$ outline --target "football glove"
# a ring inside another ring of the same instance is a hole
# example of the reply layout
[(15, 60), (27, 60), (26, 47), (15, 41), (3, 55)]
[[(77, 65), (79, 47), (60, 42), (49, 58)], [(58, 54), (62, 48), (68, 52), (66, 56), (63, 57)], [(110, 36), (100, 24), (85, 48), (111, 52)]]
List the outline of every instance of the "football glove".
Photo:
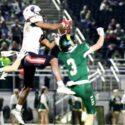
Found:
[(70, 32), (72, 24), (72, 20), (68, 20), (64, 18), (61, 24), (62, 24), (65, 29), (65, 34), (71, 33)]
[(104, 30), (102, 27), (98, 27), (100, 28), (97, 28), (97, 32), (99, 36), (104, 36), (105, 35)]
[(52, 32), (52, 36), (56, 45), (59, 46), (59, 42), (60, 38), (59, 34), (53, 33)]

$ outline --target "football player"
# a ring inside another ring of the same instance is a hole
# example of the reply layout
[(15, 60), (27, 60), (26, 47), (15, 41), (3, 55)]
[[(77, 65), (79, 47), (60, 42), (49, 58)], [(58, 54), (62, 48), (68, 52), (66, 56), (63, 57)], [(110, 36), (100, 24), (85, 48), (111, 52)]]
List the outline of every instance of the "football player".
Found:
[(95, 104), (96, 103), (95, 98), (92, 87), (91, 83), (88, 78), (88, 73), (87, 66), (88, 68), (87, 59), (87, 55), (88, 55), (99, 49), (103, 46), (104, 40), (104, 32), (103, 28), (99, 27), (101, 28), (97, 28), (97, 31), (99, 35), (99, 38), (97, 42), (93, 45), (89, 47), (87, 43), (83, 42), (82, 44), (75, 44), (73, 40), (70, 35), (71, 34), (67, 34), (60, 37), (59, 44), (58, 44), (61, 51), (60, 52), (58, 56), (58, 58), (65, 66), (68, 71), (68, 73), (69, 79), (72, 81), (67, 82), (67, 86), (73, 91), (75, 92), (75, 96), (77, 96), (81, 98), (84, 105), (86, 109), (88, 116), (87, 114), (87, 118), (85, 122), (85, 125), (93, 125), (94, 117), (96, 113)]
[(22, 47), (20, 52), (17, 57), (16, 61), (10, 66), (4, 67), (0, 69), (0, 72), (9, 72), (16, 71), (21, 63), (24, 69), (24, 87), (21, 91), (19, 97), (18, 104), (16, 105), (16, 109), (12, 112), (20, 124), (25, 124), (22, 118), (21, 111), (23, 105), (30, 91), (33, 86), (33, 81), (36, 67), (40, 67), (43, 68), (46, 66), (51, 65), (51, 68), (55, 77), (57, 81), (57, 85), (58, 85), (57, 91), (61, 93), (74, 94), (71, 90), (64, 85), (61, 77), (58, 64), (58, 60), (55, 57), (47, 55), (40, 55), (38, 54), (39, 50), (41, 44), (46, 46), (49, 48), (53, 48), (54, 44), (53, 42), (51, 45), (44, 35), (43, 30), (45, 29), (54, 30), (58, 30), (65, 29), (65, 34), (67, 29), (68, 27), (69, 29), (69, 21), (65, 20), (62, 21), (62, 23), (56, 24), (52, 24), (43, 22), (43, 19), (41, 15), (40, 14), (40, 10), (41, 10), (38, 6), (34, 5), (30, 5), (24, 9), (23, 13), (25, 21), (23, 32), (23, 38)]

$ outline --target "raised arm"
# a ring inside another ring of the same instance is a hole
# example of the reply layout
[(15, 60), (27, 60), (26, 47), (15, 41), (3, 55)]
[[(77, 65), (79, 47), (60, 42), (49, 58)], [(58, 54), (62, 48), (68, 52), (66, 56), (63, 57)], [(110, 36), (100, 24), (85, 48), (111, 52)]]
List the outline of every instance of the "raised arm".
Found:
[(36, 22), (35, 25), (44, 29), (54, 30), (63, 29), (64, 27), (62, 23), (59, 23), (55, 24), (42, 22)]
[(71, 24), (72, 21), (71, 20), (63, 19), (61, 23), (48, 23), (44, 22), (41, 18), (43, 17), (39, 16), (35, 16), (31, 18), (30, 17), (30, 22), (35, 24), (37, 26), (43, 29), (54, 30), (58, 30), (68, 32), (69, 29), (72, 23)]
[(90, 46), (90, 49), (84, 54), (84, 58), (85, 57), (91, 53), (95, 52), (96, 51), (102, 47), (104, 43), (105, 35), (104, 31), (102, 27), (98, 28), (97, 29), (97, 30), (99, 37), (97, 41), (94, 45)]
[(103, 28), (97, 28), (97, 33), (98, 31), (99, 38), (96, 43), (97, 44), (92, 45), (90, 48), (91, 51), (93, 52), (99, 49), (103, 46), (105, 36)]

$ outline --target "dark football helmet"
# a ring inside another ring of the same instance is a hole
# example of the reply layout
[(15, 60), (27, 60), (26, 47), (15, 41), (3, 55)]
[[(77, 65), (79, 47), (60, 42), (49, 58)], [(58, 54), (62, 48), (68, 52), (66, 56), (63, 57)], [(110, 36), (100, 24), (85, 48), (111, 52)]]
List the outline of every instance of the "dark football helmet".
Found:
[(71, 51), (75, 44), (74, 43), (72, 39), (71, 40), (71, 35), (69, 34), (68, 34), (61, 36), (61, 37), (59, 41), (59, 47), (61, 51), (66, 52)]

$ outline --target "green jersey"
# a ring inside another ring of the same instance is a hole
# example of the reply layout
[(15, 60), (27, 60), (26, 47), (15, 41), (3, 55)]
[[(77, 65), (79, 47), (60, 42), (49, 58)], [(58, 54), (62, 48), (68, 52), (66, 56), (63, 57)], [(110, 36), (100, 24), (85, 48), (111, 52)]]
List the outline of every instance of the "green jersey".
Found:
[(68, 71), (68, 75), (70, 80), (75, 81), (84, 80), (88, 80), (88, 75), (87, 58), (84, 58), (83, 56), (85, 52), (89, 50), (89, 48), (88, 44), (84, 43), (83, 44), (77, 45), (77, 46), (74, 51), (65, 53), (66, 52), (60, 52), (58, 56), (59, 60), (63, 62), (66, 67), (66, 68)]

